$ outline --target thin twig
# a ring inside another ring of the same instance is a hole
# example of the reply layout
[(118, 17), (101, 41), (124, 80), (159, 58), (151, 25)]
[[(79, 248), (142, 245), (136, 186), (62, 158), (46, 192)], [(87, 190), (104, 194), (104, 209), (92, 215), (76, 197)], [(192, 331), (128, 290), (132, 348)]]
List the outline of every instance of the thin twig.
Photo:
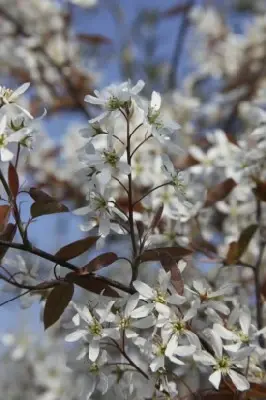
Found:
[(151, 193), (156, 190), (160, 188), (168, 185), (172, 183), (173, 182), (166, 182), (162, 184), (157, 186), (158, 187), (153, 188), (150, 190), (144, 195), (139, 199), (133, 203), (133, 207), (140, 202)]
[[(25, 244), (9, 242), (8, 241), (0, 240), (0, 247), (3, 246), (20, 250), (30, 253), (52, 262), (68, 269), (72, 271), (78, 271), (79, 269), (78, 267), (72, 264), (67, 261), (62, 260), (53, 255), (35, 247), (27, 247)], [(136, 290), (119, 282), (103, 276), (97, 275), (92, 274), (94, 280), (103, 282), (113, 287), (130, 294), (134, 294)], [(59, 280), (55, 282), (60, 282)], [(8, 282), (11, 283), (13, 282)]]
[(30, 290), (32, 289), (29, 289), (24, 292), (12, 298), (1, 303), (0, 302), (0, 307), (9, 303), (22, 297), (32, 291)]

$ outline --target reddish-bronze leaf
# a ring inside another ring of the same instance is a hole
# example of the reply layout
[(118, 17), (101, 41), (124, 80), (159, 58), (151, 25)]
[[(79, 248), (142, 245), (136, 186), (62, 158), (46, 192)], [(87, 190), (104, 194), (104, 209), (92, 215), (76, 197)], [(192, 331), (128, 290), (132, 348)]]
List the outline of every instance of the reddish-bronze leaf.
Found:
[(14, 198), (16, 198), (18, 194), (19, 188), (19, 179), (16, 168), (14, 167), (12, 163), (9, 163), (8, 174), (8, 182), (10, 190)]
[(65, 283), (61, 285), (55, 286), (49, 294), (46, 303), (45, 303), (43, 319), (44, 321), (44, 328), (46, 329), (53, 325), (61, 316), (72, 298), (74, 293), (74, 286), (71, 282), (67, 284)]
[(240, 236), (237, 242), (234, 242), (230, 243), (228, 252), (226, 258), (226, 263), (230, 265), (230, 264), (234, 264), (239, 260), (246, 250), (250, 242), (258, 227), (256, 224), (252, 224), (245, 229), (243, 231), (240, 235)]
[(261, 181), (256, 179), (256, 180), (254, 179), (256, 183), (256, 187), (252, 190), (254, 194), (257, 198), (258, 199), (264, 202), (266, 202), (266, 181)]
[(99, 238), (99, 236), (91, 236), (71, 243), (63, 247), (59, 250), (56, 252), (55, 256), (61, 260), (66, 261), (74, 258), (77, 257), (90, 249), (96, 242)]
[(77, 38), (83, 42), (90, 44), (96, 45), (107, 44), (111, 44), (112, 42), (113, 41), (109, 38), (105, 36), (98, 34), (79, 34), (78, 33)]
[(56, 202), (56, 199), (55, 199), (49, 195), (45, 192), (39, 189), (35, 188), (30, 188), (29, 193), (32, 198), (35, 202), (41, 202), (45, 203)]
[(199, 160), (198, 162), (192, 155), (188, 153), (184, 156), (178, 157), (178, 158), (174, 163), (174, 164), (177, 169), (179, 169), (183, 170), (195, 165), (199, 164)]
[(184, 291), (184, 282), (183, 280), (177, 264), (175, 260), (171, 257), (169, 255), (165, 255), (165, 257), (164, 257), (160, 260), (163, 268), (164, 268), (166, 272), (171, 271), (171, 282), (174, 287), (179, 295), (183, 295)]
[(218, 184), (214, 187), (208, 190), (207, 195), (206, 201), (204, 206), (207, 207), (211, 206), (218, 201), (222, 200), (229, 195), (229, 194), (237, 184), (236, 183), (232, 178), (229, 178), (224, 181)]
[(263, 399), (265, 400), (266, 396), (266, 385), (264, 385), (256, 383), (251, 382), (250, 384), (250, 388), (247, 393), (247, 400), (248, 398), (257, 399)]
[(106, 283), (97, 278), (97, 277), (90, 275), (79, 276), (74, 272), (69, 272), (65, 277), (65, 279), (69, 282), (71, 282), (82, 288), (86, 290), (97, 294), (101, 294), (105, 296), (112, 297), (120, 297), (118, 293)]
[(3, 232), (7, 224), (11, 210), (11, 207), (8, 205), (1, 205), (0, 208), (0, 232)]
[(38, 201), (34, 203), (33, 203), (31, 207), (31, 214), (32, 218), (35, 218), (39, 216), (51, 214), (58, 213), (68, 212), (69, 211), (68, 207), (61, 203), (54, 201), (48, 202), (44, 202)]
[[(6, 227), (4, 231), (0, 235), (0, 240), (9, 241), (7, 242), (12, 242), (16, 232), (16, 225), (12, 223), (9, 223)], [(0, 260), (2, 260), (6, 253), (9, 248), (8, 246), (4, 246), (0, 245)]]
[(96, 257), (92, 260), (86, 265), (78, 270), (78, 275), (85, 275), (98, 270), (100, 269), (108, 266), (115, 262), (118, 258), (116, 254), (112, 252), (107, 252)]
[(151, 231), (156, 228), (160, 221), (163, 213), (164, 206), (162, 203), (157, 209), (155, 212), (155, 214), (151, 222), (150, 229)]
[(139, 258), (141, 262), (152, 261), (161, 261), (164, 257), (169, 256), (173, 259), (176, 260), (181, 259), (181, 258), (190, 254), (193, 252), (191, 249), (187, 249), (182, 247), (177, 246), (175, 247), (171, 247), (159, 248), (149, 249), (144, 251)]

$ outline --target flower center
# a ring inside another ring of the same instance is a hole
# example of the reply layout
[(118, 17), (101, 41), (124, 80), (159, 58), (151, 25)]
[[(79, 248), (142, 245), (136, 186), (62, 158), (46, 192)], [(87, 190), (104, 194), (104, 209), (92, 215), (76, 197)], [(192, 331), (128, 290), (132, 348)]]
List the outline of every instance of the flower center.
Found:
[(231, 363), (230, 358), (227, 356), (223, 356), (221, 359), (217, 360), (217, 364), (214, 368), (214, 369), (219, 370), (223, 373), (225, 373), (230, 369)]
[(122, 329), (126, 329), (130, 327), (131, 323), (131, 318), (129, 317), (127, 318), (121, 318), (120, 322), (119, 323), (119, 327)]
[(99, 372), (99, 368), (97, 364), (95, 363), (93, 363), (89, 368), (89, 372), (90, 372), (97, 375)]
[(108, 101), (108, 102), (107, 106), (108, 110), (113, 111), (125, 106), (125, 102), (121, 101), (116, 97), (115, 96), (111, 96)]
[(181, 321), (176, 321), (178, 322), (173, 323), (173, 331), (177, 334), (181, 334), (185, 331), (185, 327), (186, 327), (185, 323)]
[(157, 303), (165, 304), (166, 302), (166, 293), (162, 292), (160, 289), (156, 289), (156, 296), (154, 300), (154, 302), (159, 302)]
[(111, 166), (115, 168), (119, 159), (119, 158), (116, 153), (115, 150), (109, 152), (105, 151), (104, 150), (103, 155), (106, 163), (110, 164)]
[(102, 327), (100, 323), (95, 319), (94, 318), (94, 322), (89, 326), (89, 330), (92, 335), (95, 336), (100, 336), (102, 332)]
[(7, 136), (6, 134), (2, 134), (1, 136), (0, 134), (0, 148), (6, 147), (7, 143)]

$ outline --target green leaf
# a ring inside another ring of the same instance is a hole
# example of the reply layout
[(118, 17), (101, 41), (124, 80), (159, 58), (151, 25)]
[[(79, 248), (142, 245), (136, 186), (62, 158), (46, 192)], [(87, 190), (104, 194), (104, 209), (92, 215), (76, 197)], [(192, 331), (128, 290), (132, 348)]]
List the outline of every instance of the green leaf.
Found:
[(58, 321), (61, 316), (71, 300), (73, 296), (74, 292), (74, 285), (70, 283), (65, 285), (65, 283), (61, 285), (55, 286), (49, 294), (47, 300), (45, 304), (44, 313), (43, 320), (44, 318), (44, 324), (45, 330), (51, 326), (57, 321)]
[(71, 243), (61, 248), (55, 255), (58, 259), (66, 261), (75, 258), (87, 251), (94, 245), (99, 238), (99, 236), (92, 236), (85, 238)]

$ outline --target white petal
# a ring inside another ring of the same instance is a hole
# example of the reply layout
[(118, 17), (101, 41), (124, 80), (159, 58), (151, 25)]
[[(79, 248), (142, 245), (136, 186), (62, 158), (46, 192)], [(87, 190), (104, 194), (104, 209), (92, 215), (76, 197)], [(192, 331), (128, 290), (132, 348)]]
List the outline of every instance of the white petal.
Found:
[(190, 346), (178, 346), (174, 352), (176, 354), (179, 356), (191, 356), (196, 350), (196, 346), (192, 345), (188, 345)]
[(249, 312), (241, 311), (240, 314), (239, 321), (241, 328), (244, 333), (244, 334), (248, 335), (250, 326), (251, 324), (251, 316)]
[(65, 341), (69, 342), (73, 342), (77, 341), (88, 334), (88, 331), (84, 330), (79, 330), (75, 331), (70, 334), (69, 334), (65, 337)]
[(174, 295), (170, 295), (167, 299), (167, 303), (168, 302), (171, 304), (179, 305), (184, 303), (187, 300), (186, 297), (176, 294), (172, 294)]
[(145, 86), (145, 82), (143, 80), (139, 80), (136, 85), (132, 87), (131, 92), (135, 95), (139, 93), (143, 88)]
[(170, 318), (170, 309), (167, 305), (157, 302), (155, 304), (155, 307), (158, 313), (165, 316), (168, 315), (169, 315)]
[(164, 367), (164, 357), (162, 356), (158, 356), (160, 357), (155, 357), (151, 363), (150, 365), (150, 369), (154, 372), (158, 370), (159, 369)]
[(144, 298), (151, 299), (154, 297), (154, 293), (155, 294), (153, 289), (145, 283), (141, 281), (137, 280), (133, 282), (133, 285), (134, 287)]
[(137, 293), (133, 294), (135, 295), (130, 296), (130, 297), (127, 302), (124, 313), (124, 315), (126, 318), (130, 316), (132, 312), (136, 307), (138, 303), (139, 299), (139, 294)]
[(87, 206), (80, 208), (73, 211), (73, 214), (77, 215), (81, 215), (82, 216), (88, 214), (91, 210), (90, 206)]
[(210, 337), (213, 349), (215, 354), (218, 359), (222, 358), (223, 352), (223, 346), (221, 338), (215, 331), (211, 331), (210, 333)]
[(214, 331), (222, 338), (228, 340), (237, 340), (239, 339), (237, 335), (229, 330), (227, 329), (223, 326), (219, 324), (215, 323), (213, 326)]
[(235, 386), (236, 386), (237, 390), (241, 391), (245, 391), (249, 389), (250, 385), (246, 378), (235, 371), (231, 369), (227, 372), (230, 377)]
[(146, 304), (139, 307), (134, 310), (131, 314), (131, 318), (142, 318), (148, 316), (148, 315), (154, 308), (154, 304), (152, 303), (148, 304)]
[(90, 342), (89, 349), (89, 359), (94, 362), (97, 358), (99, 354), (100, 350), (99, 341), (97, 340), (93, 340)]
[(30, 82), (28, 82), (23, 84), (15, 90), (9, 98), (9, 100), (10, 102), (15, 100), (29, 88), (30, 84)]
[(194, 360), (199, 362), (203, 364), (204, 365), (214, 365), (216, 364), (216, 360), (215, 359), (212, 355), (205, 351), (199, 351), (193, 355)]
[(210, 375), (209, 380), (214, 387), (218, 390), (220, 385), (221, 377), (221, 371), (218, 370), (216, 371)]
[(98, 105), (102, 105), (106, 102), (104, 100), (97, 97), (95, 97), (90, 95), (86, 95), (84, 99), (84, 101), (89, 103), (92, 104)]
[(4, 132), (6, 128), (7, 120), (7, 119), (6, 115), (4, 115), (1, 120), (0, 123), (0, 134), (1, 136)]
[(4, 163), (5, 162), (11, 161), (14, 156), (12, 152), (6, 148), (2, 148), (3, 149), (0, 149), (1, 159)]
[(151, 101), (150, 105), (153, 110), (158, 111), (160, 109), (161, 105), (161, 97), (159, 93), (155, 91), (153, 91), (151, 97)]

